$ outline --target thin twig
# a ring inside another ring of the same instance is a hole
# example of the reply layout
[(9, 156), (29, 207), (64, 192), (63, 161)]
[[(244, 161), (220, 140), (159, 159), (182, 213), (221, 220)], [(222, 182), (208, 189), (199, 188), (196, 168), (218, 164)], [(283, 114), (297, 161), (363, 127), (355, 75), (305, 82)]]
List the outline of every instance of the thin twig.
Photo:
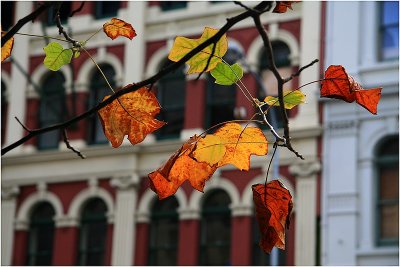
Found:
[(271, 165), (275, 155), (277, 148), (278, 144), (276, 141), (273, 146), (274, 149), (268, 166), (265, 180), (264, 184), (265, 190), (265, 200), (264, 200), (266, 204), (267, 189), (266, 191), (266, 189), (268, 178), (269, 173)]
[(212, 46), (212, 51), (209, 57), (208, 58), (206, 65), (202, 71), (201, 71), (196, 79), (197, 81), (200, 77), (207, 69), (208, 68), (212, 58), (214, 55), (216, 47), (216, 43), (213, 43)]
[[(227, 22), (215, 35), (192, 50), (178, 61), (161, 70), (151, 77), (135, 84), (130, 85), (118, 91), (102, 102), (101, 102), (94, 107), (79, 115), (65, 122), (34, 130), (15, 142), (1, 149), (1, 154), (3, 155), (27, 141), (36, 136), (43, 133), (59, 129), (66, 128), (72, 124), (88, 117), (112, 102), (116, 99), (123, 95), (134, 91), (149, 84), (158, 82), (156, 81), (185, 64), (185, 62), (211, 44), (216, 42), (235, 24), (247, 18), (251, 17), (252, 12), (246, 11), (236, 16), (231, 18)], [(267, 10), (272, 5), (271, 2), (264, 1), (257, 5), (254, 9), (259, 10)]]
[(31, 132), (31, 130), (24, 125), (17, 117), (14, 117), (17, 121), (27, 132)]
[(59, 7), (56, 12), (56, 23), (58, 30), (59, 28), (59, 32), (60, 36), (62, 34), (66, 40), (70, 42), (74, 47), (80, 47), (80, 46), (79, 42), (70, 37), (69, 35), (64, 29), (61, 24), (61, 20), (60, 16)]
[(78, 150), (72, 147), (69, 142), (66, 129), (64, 129), (63, 132), (63, 138), (65, 145), (66, 143), (67, 148), (71, 150), (77, 154), (77, 155), (83, 159), (84, 159), (87, 157), (84, 155)]
[(293, 74), (289, 77), (284, 79), (283, 83), (286, 83), (293, 79), (294, 77), (299, 76), (302, 71), (310, 67), (314, 64), (320, 61), (317, 59), (314, 60), (310, 63), (300, 68), (297, 72)]
[(1, 37), (1, 46), (3, 47), (6, 42), (10, 39), (27, 23), (34, 20), (43, 12), (56, 3), (52, 2), (49, 2), (45, 1), (41, 6), (31, 13), (18, 21), (5, 35)]
[(75, 10), (70, 13), (69, 17), (73, 17), (75, 13), (80, 12), (85, 4), (85, 1), (82, 1), (80, 7), (79, 8)]

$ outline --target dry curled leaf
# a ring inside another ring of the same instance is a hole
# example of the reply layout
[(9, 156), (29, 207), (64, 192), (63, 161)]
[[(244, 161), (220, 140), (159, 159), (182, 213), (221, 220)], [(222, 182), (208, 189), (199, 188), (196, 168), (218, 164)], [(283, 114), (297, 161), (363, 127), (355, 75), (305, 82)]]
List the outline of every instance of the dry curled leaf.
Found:
[(359, 83), (355, 81), (353, 77), (347, 74), (344, 67), (340, 65), (331, 65), (325, 72), (325, 76), (323, 81), (320, 93), (321, 97), (325, 97), (339, 99), (350, 103), (355, 101), (370, 112), (375, 115), (377, 114), (377, 106), (380, 100), (382, 88), (364, 89), (362, 87)]
[[(124, 136), (127, 135), (132, 145), (139, 143), (149, 134), (165, 125), (165, 122), (159, 121), (154, 118), (160, 111), (160, 106), (154, 94), (145, 87), (143, 87), (135, 91), (128, 93), (120, 97), (108, 105), (98, 111), (105, 135), (114, 148), (118, 147), (122, 144)], [(110, 97), (111, 96), (106, 96), (103, 101)]]
[[(215, 45), (214, 56), (210, 60), (209, 64), (206, 70), (204, 70), (211, 55), (213, 51), (213, 44), (209, 45), (194, 56), (186, 62), (190, 67), (187, 74), (190, 74), (203, 71), (207, 72), (215, 68), (227, 51), (228, 45), (226, 34), (225, 33)], [(176, 62), (181, 59), (187, 54), (202, 43), (214, 36), (218, 31), (217, 29), (213, 29), (208, 27), (205, 27), (204, 31), (199, 39), (191, 39), (184, 37), (180, 36), (176, 38), (168, 57), (172, 61)]]
[(155, 171), (151, 172), (148, 176), (150, 180), (150, 188), (158, 195), (159, 199), (163, 199), (174, 194), (182, 183), (187, 179), (195, 189), (202, 192), (206, 181), (210, 178), (217, 168), (216, 166), (211, 166), (207, 163), (199, 162), (192, 158), (191, 154), (195, 147), (199, 137), (195, 136), (191, 138), (177, 151), (174, 154), (165, 164)]
[(285, 249), (285, 228), (288, 228), (290, 223), (290, 216), (293, 206), (292, 197), (288, 189), (278, 180), (274, 180), (266, 184), (258, 184), (252, 185), (253, 196), (254, 206), (255, 204), (256, 217), (261, 235), (260, 246), (265, 253), (270, 253), (274, 246), (281, 249)]
[(276, 1), (276, 5), (273, 11), (271, 12), (276, 13), (284, 13), (289, 9), (293, 10), (291, 5), (294, 3), (299, 2), (300, 1)]
[(128, 38), (132, 40), (136, 35), (136, 33), (132, 25), (122, 20), (116, 18), (112, 18), (110, 21), (106, 22), (103, 26), (103, 30), (108, 37), (109, 37), (113, 40), (120, 36), (123, 36)]
[[(14, 37), (11, 37), (4, 45), (1, 49), (1, 62), (2, 62), (10, 56), (13, 48), (14, 41)], [(7, 33), (2, 33), (2, 37), (3, 36)]]

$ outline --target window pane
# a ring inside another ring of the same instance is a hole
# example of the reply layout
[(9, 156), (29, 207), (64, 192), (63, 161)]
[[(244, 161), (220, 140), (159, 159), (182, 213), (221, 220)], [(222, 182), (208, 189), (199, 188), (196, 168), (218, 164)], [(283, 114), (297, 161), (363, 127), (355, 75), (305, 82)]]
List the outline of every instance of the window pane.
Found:
[(399, 235), (399, 220), (398, 222), (399, 214), (399, 206), (398, 204), (396, 205), (387, 205), (382, 207), (380, 214), (381, 218), (382, 218), (381, 222), (381, 238), (384, 239), (398, 239)]
[(30, 221), (28, 248), (28, 265), (52, 265), (52, 257), (54, 237), (54, 223), (53, 219), (55, 212), (53, 208), (48, 202), (43, 202), (38, 204), (32, 213)]
[(14, 2), (10, 1), (1, 1), (1, 22), (2, 30), (6, 31), (9, 30), (14, 23), (13, 21), (14, 15)]
[(386, 2), (382, 2), (383, 9), (382, 11), (383, 13), (382, 22), (384, 25), (395, 24), (399, 22), (399, 5), (398, 1), (388, 1)]
[(380, 56), (382, 60), (394, 59), (398, 58), (399, 52), (399, 5), (398, 1), (389, 1), (387, 2), (381, 2), (381, 11), (380, 32), (381, 36), (380, 41)]
[(150, 265), (177, 265), (177, 254), (179, 231), (178, 225), (179, 225), (177, 209), (178, 207), (178, 203), (175, 197), (172, 197), (161, 201), (156, 200), (152, 209), (150, 228), (150, 233), (149, 262)]
[(398, 166), (390, 166), (387, 168), (385, 168), (381, 170), (380, 185), (380, 199), (383, 200), (394, 200), (398, 199), (399, 195), (399, 171)]
[[(61, 6), (60, 11), (59, 9), (61, 23), (66, 23), (71, 13), (71, 2), (69, 1), (64, 1)], [(55, 17), (56, 11), (54, 7), (52, 7), (48, 9), (47, 14), (47, 25), (50, 26), (56, 25)]]
[(117, 16), (118, 11), (120, 7), (120, 1), (103, 1), (99, 2), (95, 2), (95, 18), (98, 19), (108, 17), (113, 17)]
[(186, 8), (187, 4), (187, 1), (160, 1), (161, 5), (161, 10), (164, 11), (179, 9), (181, 9)]
[(201, 237), (200, 256), (199, 263), (202, 265), (230, 265), (230, 253), (231, 231), (231, 219), (229, 206), (231, 201), (227, 193), (221, 190), (216, 190), (207, 195), (203, 204), (201, 226)]

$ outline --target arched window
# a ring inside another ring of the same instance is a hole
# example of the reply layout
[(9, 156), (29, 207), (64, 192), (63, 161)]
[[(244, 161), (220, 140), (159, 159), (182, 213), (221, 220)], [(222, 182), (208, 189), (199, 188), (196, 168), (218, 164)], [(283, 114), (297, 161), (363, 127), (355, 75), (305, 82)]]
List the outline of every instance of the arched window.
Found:
[(229, 196), (224, 190), (216, 189), (208, 194), (202, 205), (200, 242), (199, 265), (231, 265), (230, 260), (231, 226), (231, 214), (229, 206), (231, 202)]
[[(41, 90), (41, 94), (39, 116), (39, 127), (44, 127), (52, 125), (58, 123), (62, 122), (67, 112), (65, 90), (64, 85), (65, 79), (63, 75), (59, 72), (50, 72), (47, 76), (42, 84)], [(55, 130), (39, 135), (38, 138), (38, 149), (52, 149), (57, 148), (60, 140), (60, 130)]]
[(399, 135), (395, 135), (383, 139), (378, 145), (375, 152), (375, 165), (377, 177), (377, 211), (376, 215), (377, 221), (377, 241), (378, 245), (398, 245), (399, 237)]
[[(259, 99), (262, 100), (267, 96), (278, 96), (277, 83), (275, 78), (273, 74), (269, 69), (269, 62), (267, 54), (265, 49), (263, 49), (260, 54), (259, 63), (259, 74), (262, 80), (264, 88), (259, 87)], [(274, 41), (271, 43), (276, 67), (277, 67), (282, 77), (287, 77), (291, 75), (291, 69), (290, 50), (287, 44), (281, 41)], [(283, 125), (283, 121), (278, 107), (272, 107), (268, 113), (268, 118), (271, 123), (272, 121), (272, 113), (275, 116), (278, 128), (281, 128)], [(291, 89), (291, 82), (285, 84), (283, 89)], [(290, 110), (286, 110), (289, 117)]]
[[(183, 66), (168, 74), (160, 79), (157, 85), (157, 97), (162, 108), (158, 118), (159, 119), (168, 123), (168, 124), (164, 126), (155, 132), (158, 139), (179, 138), (182, 129), (184, 124), (184, 113), (186, 89), (185, 67)], [(162, 65), (161, 69), (172, 63), (168, 58)]]
[(107, 233), (107, 219), (106, 215), (107, 209), (106, 204), (99, 198), (93, 198), (86, 203), (82, 211), (80, 223), (79, 248), (78, 257), (78, 265), (90, 265), (94, 266), (105, 265), (105, 249)]
[(28, 242), (27, 261), (27, 265), (52, 265), (53, 248), (54, 238), (54, 219), (55, 212), (52, 206), (47, 202), (41, 202), (36, 205), (31, 215), (30, 220)]
[(175, 197), (171, 197), (162, 201), (156, 200), (152, 208), (151, 214), (150, 231), (150, 238), (148, 260), (148, 265), (177, 265), (177, 255), (179, 232), (179, 224), (177, 208), (178, 208), (178, 203)]
[[(229, 86), (216, 84), (214, 79), (209, 73), (207, 76), (207, 92), (206, 105), (205, 128), (207, 129), (219, 123), (236, 119), (235, 118), (234, 112), (236, 105), (236, 96), (237, 88), (236, 84), (231, 85)], [(232, 49), (230, 47), (223, 58), (228, 64), (232, 65), (239, 59), (239, 55), (236, 49)]]
[[(88, 107), (89, 109), (101, 102), (106, 95), (110, 95), (112, 92), (104, 78), (101, 74), (96, 68), (93, 74), (90, 79), (90, 93)], [(104, 134), (102, 126), (97, 114), (95, 114), (90, 117), (89, 121), (88, 134), (88, 144), (103, 144), (108, 143), (108, 140)], [(111, 65), (107, 64), (101, 64), (99, 65), (111, 86), (115, 89), (116, 83), (115, 79), (116, 73), (114, 69)]]

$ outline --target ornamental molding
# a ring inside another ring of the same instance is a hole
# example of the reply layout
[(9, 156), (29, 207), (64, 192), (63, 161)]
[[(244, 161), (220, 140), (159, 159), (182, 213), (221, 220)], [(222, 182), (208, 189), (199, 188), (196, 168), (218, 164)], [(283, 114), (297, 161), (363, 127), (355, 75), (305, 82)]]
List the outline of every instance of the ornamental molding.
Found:
[(140, 179), (139, 175), (135, 173), (131, 174), (129, 174), (116, 176), (111, 179), (110, 181), (110, 185), (120, 190), (125, 190), (135, 188), (139, 185)]
[(310, 176), (315, 174), (321, 170), (321, 163), (318, 161), (311, 161), (305, 162), (301, 161), (289, 166), (289, 172), (293, 175), (297, 176), (298, 177), (310, 177)]
[(4, 201), (10, 200), (14, 200), (18, 195), (20, 191), (18, 186), (5, 186), (7, 187), (2, 187), (1, 192), (1, 199)]

